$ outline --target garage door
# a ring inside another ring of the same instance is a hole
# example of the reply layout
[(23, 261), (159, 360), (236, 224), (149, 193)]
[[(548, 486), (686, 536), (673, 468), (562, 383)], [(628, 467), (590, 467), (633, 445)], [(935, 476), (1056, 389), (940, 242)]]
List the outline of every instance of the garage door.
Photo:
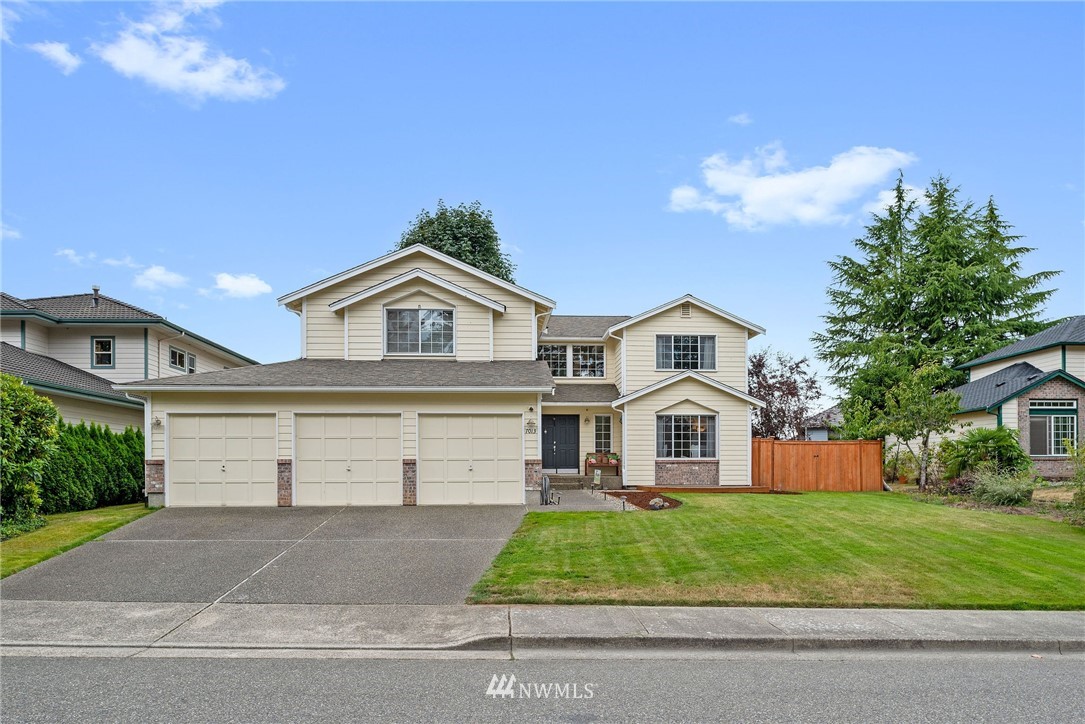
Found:
[(169, 460), (167, 497), (169, 506), (277, 506), (276, 419), (274, 414), (262, 415), (171, 415), (169, 419)]
[(402, 505), (402, 471), (401, 424), (399, 415), (297, 415), (296, 420), (296, 505)]
[(417, 504), (520, 504), (524, 502), (522, 420), (521, 415), (437, 415), (421, 414), (419, 418), (419, 440)]

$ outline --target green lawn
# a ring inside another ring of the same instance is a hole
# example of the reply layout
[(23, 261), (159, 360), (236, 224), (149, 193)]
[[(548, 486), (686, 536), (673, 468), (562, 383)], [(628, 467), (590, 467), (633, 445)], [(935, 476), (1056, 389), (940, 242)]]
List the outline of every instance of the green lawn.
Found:
[(0, 543), (0, 579), (69, 550), (152, 512), (144, 504), (138, 503), (77, 512), (57, 514), (46, 516), (47, 525), (37, 530), (26, 533)]
[(603, 603), (607, 604), (1040, 609), (1085, 609), (1085, 530), (1033, 517), (956, 509), (917, 502), (902, 494), (817, 493), (800, 495), (675, 494), (686, 505), (670, 511), (622, 513), (580, 512), (530, 514), (473, 591), (473, 603)]

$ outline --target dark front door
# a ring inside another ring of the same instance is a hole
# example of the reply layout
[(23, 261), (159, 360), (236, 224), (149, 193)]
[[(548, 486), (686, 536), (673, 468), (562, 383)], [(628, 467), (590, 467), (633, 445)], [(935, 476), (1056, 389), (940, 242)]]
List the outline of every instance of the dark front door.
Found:
[(542, 431), (543, 435), (543, 469), (548, 470), (579, 470), (579, 415), (543, 415)]

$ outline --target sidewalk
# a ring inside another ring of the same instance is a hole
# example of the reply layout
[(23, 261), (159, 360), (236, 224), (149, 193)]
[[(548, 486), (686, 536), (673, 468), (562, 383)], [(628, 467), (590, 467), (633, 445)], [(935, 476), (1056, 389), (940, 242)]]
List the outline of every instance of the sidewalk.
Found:
[(881, 651), (901, 650), (1076, 653), (1085, 652), (1085, 612), (957, 611), (862, 609), (708, 608), (600, 606), (380, 606), (195, 603), (165, 604), (2, 600), (0, 608), (0, 654), (13, 655), (49, 651), (54, 655), (65, 655), (64, 650), (98, 650), (100, 655), (130, 655), (181, 650), (372, 651), (516, 651), (535, 649), (685, 649), (796, 652), (839, 649)]

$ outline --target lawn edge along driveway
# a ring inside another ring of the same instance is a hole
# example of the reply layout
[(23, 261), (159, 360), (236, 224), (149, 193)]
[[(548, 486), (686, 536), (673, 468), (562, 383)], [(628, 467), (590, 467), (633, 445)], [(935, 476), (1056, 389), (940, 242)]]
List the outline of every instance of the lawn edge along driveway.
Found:
[(580, 604), (981, 609), (1085, 610), (1085, 530), (1049, 520), (924, 504), (894, 493), (814, 493), (795, 496), (678, 494), (685, 505), (673, 510), (619, 514), (602, 512), (531, 513), (472, 591), (472, 603)]

